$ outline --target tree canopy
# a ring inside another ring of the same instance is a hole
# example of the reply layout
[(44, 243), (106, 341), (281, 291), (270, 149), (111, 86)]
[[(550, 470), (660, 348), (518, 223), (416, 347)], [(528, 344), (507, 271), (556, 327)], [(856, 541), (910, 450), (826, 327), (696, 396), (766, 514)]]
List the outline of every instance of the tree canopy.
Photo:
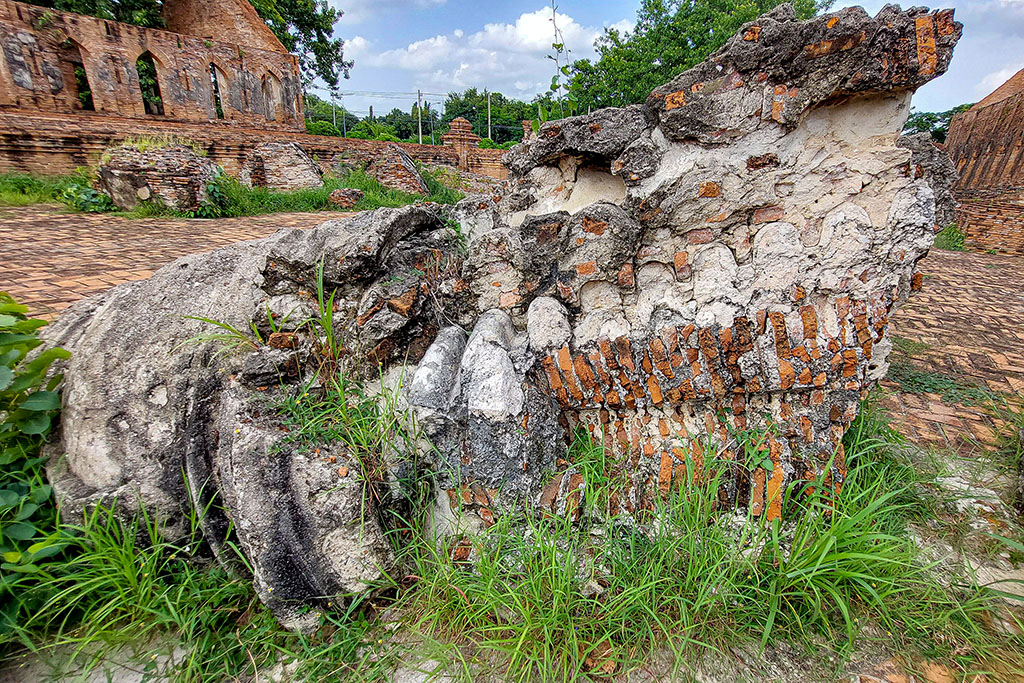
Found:
[(905, 133), (923, 132), (930, 133), (933, 140), (940, 143), (944, 143), (948, 134), (950, 122), (955, 115), (971, 108), (974, 103), (966, 103), (944, 112), (921, 112), (913, 111), (909, 116), (903, 131)]
[[(570, 67), (570, 93), (581, 110), (643, 102), (652, 90), (699, 63), (725, 43), (745, 23), (780, 4), (786, 0), (642, 0), (633, 32), (621, 32), (610, 27), (595, 43), (598, 61), (577, 60)], [(793, 0), (799, 18), (809, 18), (831, 6), (835, 0)]]
[[(331, 7), (326, 0), (249, 0), (257, 12), (286, 48), (298, 56), (303, 78), (307, 82), (319, 77), (330, 87), (335, 87), (342, 76), (347, 78), (353, 63), (344, 59), (342, 38), (333, 38), (333, 28), (342, 15), (342, 11)], [(36, 4), (60, 10), (93, 16), (150, 28), (162, 28), (164, 24), (162, 13), (162, 0), (28, 0)]]

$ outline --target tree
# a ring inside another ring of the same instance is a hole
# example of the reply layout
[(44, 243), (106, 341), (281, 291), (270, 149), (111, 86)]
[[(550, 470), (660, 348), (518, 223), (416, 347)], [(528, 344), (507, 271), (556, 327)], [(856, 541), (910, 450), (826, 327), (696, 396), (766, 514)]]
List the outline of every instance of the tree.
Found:
[[(599, 56), (596, 63), (586, 60), (577, 60), (572, 64), (570, 90), (580, 109), (620, 106), (643, 102), (652, 90), (699, 63), (725, 43), (745, 23), (780, 4), (785, 0), (642, 0), (634, 30), (626, 33), (610, 28), (594, 44)], [(793, 4), (800, 19), (809, 18), (831, 6), (835, 0), (795, 0)]]
[(307, 121), (321, 121), (337, 125), (338, 130), (352, 130), (359, 123), (360, 119), (340, 105), (326, 101), (312, 93), (306, 92), (303, 99), (304, 103), (304, 115)]
[(944, 112), (920, 112), (912, 111), (902, 132), (907, 133), (923, 132), (930, 133), (933, 140), (940, 143), (944, 143), (948, 134), (950, 122), (955, 115), (971, 108), (974, 103), (966, 103)]
[[(298, 56), (303, 79), (307, 83), (319, 77), (330, 87), (336, 87), (341, 76), (348, 78), (353, 62), (344, 60), (342, 39), (332, 37), (334, 26), (344, 13), (331, 7), (326, 0), (249, 0), (259, 15), (287, 49)], [(28, 0), (35, 4), (60, 10), (93, 16), (150, 28), (162, 28), (164, 24), (162, 13), (162, 0)]]
[(341, 76), (348, 78), (353, 62), (344, 59), (342, 38), (332, 38), (334, 26), (344, 13), (331, 7), (326, 0), (249, 0), (253, 6), (289, 52), (297, 54), (305, 83), (320, 77), (330, 88), (336, 87)]

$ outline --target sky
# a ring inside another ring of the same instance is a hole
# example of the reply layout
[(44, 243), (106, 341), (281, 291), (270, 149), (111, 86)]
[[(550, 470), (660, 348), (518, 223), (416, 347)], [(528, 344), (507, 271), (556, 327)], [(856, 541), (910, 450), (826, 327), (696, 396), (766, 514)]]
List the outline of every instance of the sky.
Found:
[[(345, 39), (345, 56), (356, 61), (350, 79), (340, 82), (343, 94), (343, 103), (353, 113), (365, 117), (371, 105), (379, 116), (397, 107), (408, 112), (419, 88), (427, 101), (440, 105), (448, 91), (476, 87), (527, 100), (548, 88), (555, 66), (547, 57), (552, 51), (551, 8), (540, 0), (328, 0), (346, 13), (336, 27), (336, 35)], [(964, 24), (964, 34), (947, 74), (919, 89), (913, 104), (918, 111), (944, 111), (965, 102), (977, 102), (1024, 66), (1024, 0), (943, 0), (934, 7), (955, 7), (957, 20)], [(573, 59), (594, 57), (593, 41), (608, 27), (631, 30), (640, 0), (558, 0), (557, 20)], [(838, 1), (835, 8), (860, 4), (872, 15), (886, 3), (881, 0)]]

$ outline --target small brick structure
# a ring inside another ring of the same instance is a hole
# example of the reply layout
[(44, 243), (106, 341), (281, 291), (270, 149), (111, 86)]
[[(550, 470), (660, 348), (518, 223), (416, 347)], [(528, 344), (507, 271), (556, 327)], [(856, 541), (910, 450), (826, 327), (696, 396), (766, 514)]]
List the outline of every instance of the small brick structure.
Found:
[(379, 182), (387, 187), (411, 194), (422, 195), (429, 195), (429, 189), (410, 156), (400, 147), (392, 142), (385, 146), (380, 155), (369, 167), (369, 172), (376, 177)]
[(193, 211), (208, 201), (207, 184), (217, 173), (217, 166), (186, 146), (175, 146), (142, 152), (132, 147), (122, 147), (113, 149), (99, 171), (99, 184), (119, 208), (129, 210), (146, 201), (158, 202), (176, 211)]
[(951, 123), (945, 147), (959, 172), (959, 179), (953, 189), (958, 201), (957, 222), (965, 229), (967, 245), (975, 248), (1024, 255), (1024, 167), (1021, 162), (1023, 152), (1021, 131), (1024, 126), (1024, 70), (1022, 70), (969, 110), (957, 115)]

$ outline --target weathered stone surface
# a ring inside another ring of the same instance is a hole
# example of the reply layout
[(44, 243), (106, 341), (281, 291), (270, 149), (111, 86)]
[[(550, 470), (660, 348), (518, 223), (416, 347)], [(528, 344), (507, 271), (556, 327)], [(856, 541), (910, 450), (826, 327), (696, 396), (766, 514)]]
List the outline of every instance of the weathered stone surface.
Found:
[(207, 201), (206, 184), (217, 174), (217, 166), (206, 158), (198, 155), (189, 147), (181, 145), (152, 149), (142, 152), (131, 146), (119, 146), (108, 150), (99, 169), (98, 180), (101, 189), (111, 197), (119, 209), (130, 210), (145, 200), (159, 202), (176, 211), (187, 211), (194, 210)]
[(411, 157), (397, 144), (392, 143), (385, 146), (378, 157), (369, 165), (368, 170), (379, 182), (387, 187), (411, 194), (429, 195), (429, 189)]
[[(365, 488), (377, 483), (364, 481), (351, 457), (338, 449), (316, 453), (296, 449), (274, 422), (266, 401), (309, 384), (317, 373), (307, 327), (303, 333), (247, 354), (217, 356), (217, 345), (186, 342), (210, 327), (186, 316), (203, 316), (245, 329), (254, 321), (269, 336), (267, 310), (293, 330), (318, 310), (315, 295), (316, 270), (323, 258), (325, 286), (338, 291), (335, 332), (344, 347), (358, 359), (358, 370), (375, 377), (378, 362), (417, 361), (436, 334), (441, 305), (457, 300), (454, 284), (458, 270), (429, 272), (428, 261), (455, 257), (459, 240), (434, 211), (411, 207), (362, 214), (344, 222), (327, 222), (313, 230), (284, 230), (270, 237), (180, 259), (145, 281), (122, 285), (72, 307), (49, 329), (48, 339), (73, 350), (64, 387), (63, 436), (51, 474), (66, 514), (74, 515), (91, 504), (116, 502), (128, 512), (142, 504), (159, 520), (164, 533), (173, 538), (183, 532), (183, 510), (192, 505), (209, 511), (203, 521), (207, 539), (217, 550), (231, 522), (254, 571), (259, 594), (287, 624), (303, 627), (297, 607), (316, 599), (357, 590), (389, 569), (392, 554), (380, 533), (375, 510), (364, 505)], [(434, 288), (432, 296), (418, 296), (427, 281)], [(337, 475), (342, 466), (348, 469), (348, 479)], [(219, 506), (207, 505), (215, 495)]]
[[(856, 8), (800, 24), (785, 7), (749, 25), (714, 57), (657, 91), (647, 105), (544, 124), (539, 135), (510, 153), (514, 176), (502, 192), (465, 201), (445, 216), (427, 207), (384, 210), (180, 260), (145, 282), (126, 285), (71, 308), (47, 334), (74, 353), (67, 370), (61, 451), (68, 454), (54, 481), (68, 510), (112, 497), (152, 507), (172, 534), (184, 500), (204, 508), (216, 494), (224, 509), (204, 522), (215, 550), (233, 521), (263, 597), (284, 620), (301, 627), (297, 606), (334, 592), (357, 589), (391, 567), (379, 522), (351, 509), (357, 491), (389, 481), (336, 482), (322, 457), (349, 476), (357, 470), (341, 451), (311, 455), (291, 448), (264, 402), (313, 380), (320, 335), (297, 322), (317, 310), (313, 295), (320, 263), (347, 372), (365, 378), (405, 379), (404, 397), (419, 427), (417, 454), (435, 470), (434, 530), (443, 534), (490, 525), (499, 514), (524, 509), (588, 519), (586, 468), (565, 450), (571, 434), (583, 429), (607, 449), (610, 511), (644, 519), (658, 497), (685, 483), (684, 472), (712, 456), (734, 461), (723, 503), (776, 519), (786, 493), (798, 496), (810, 480), (838, 489), (846, 473), (841, 439), (865, 393), (887, 370), (889, 314), (922, 282), (914, 267), (933, 242), (934, 194), (911, 170), (910, 152), (896, 145), (912, 89), (943, 71), (960, 30), (949, 14), (889, 8), (873, 20)], [(211, 345), (179, 345), (202, 329), (188, 314), (265, 328), (268, 308), (287, 333), (269, 346), (214, 361)], [(763, 451), (747, 463), (737, 433), (754, 430), (763, 436)], [(385, 453), (385, 473), (399, 471), (404, 453)], [(445, 223), (456, 217), (466, 244)]]
[(272, 190), (289, 191), (323, 187), (322, 171), (301, 146), (293, 142), (272, 142), (259, 145), (251, 151), (240, 171), (240, 181), (250, 187), (265, 187)]
[(948, 154), (940, 147), (935, 144), (928, 132), (915, 134), (901, 135), (897, 142), (898, 147), (911, 150), (912, 155), (911, 162), (914, 178), (920, 178), (926, 181), (935, 196), (935, 218), (937, 230), (944, 228), (957, 220), (955, 214), (957, 202), (953, 194), (953, 187), (958, 177), (956, 169)]
[(331, 204), (341, 209), (350, 209), (356, 205), (364, 196), (364, 192), (360, 190), (352, 188), (342, 188), (332, 191), (329, 200)]

